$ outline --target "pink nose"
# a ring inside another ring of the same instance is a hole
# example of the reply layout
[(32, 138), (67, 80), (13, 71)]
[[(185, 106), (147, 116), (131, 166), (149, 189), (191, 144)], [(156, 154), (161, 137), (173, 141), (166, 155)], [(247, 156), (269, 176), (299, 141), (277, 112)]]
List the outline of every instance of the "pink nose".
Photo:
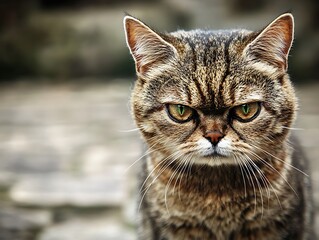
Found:
[(213, 131), (210, 131), (206, 133), (205, 138), (206, 138), (215, 146), (217, 145), (220, 140), (224, 137), (224, 134), (217, 130)]

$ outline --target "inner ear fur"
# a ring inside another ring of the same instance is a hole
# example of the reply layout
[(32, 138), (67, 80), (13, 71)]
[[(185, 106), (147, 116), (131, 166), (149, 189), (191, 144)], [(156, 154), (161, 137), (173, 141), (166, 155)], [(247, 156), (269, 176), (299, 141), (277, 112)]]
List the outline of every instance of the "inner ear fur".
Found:
[(176, 52), (176, 50), (173, 45), (172, 45), (166, 41), (158, 34), (145, 24), (139, 20), (135, 18), (127, 15), (124, 19), (124, 25), (126, 36), (126, 40), (127, 44), (134, 59), (137, 73), (142, 75), (147, 73), (152, 67), (161, 63), (165, 63), (166, 60), (173, 56)]
[(275, 67), (281, 70), (286, 71), (288, 67), (287, 61), (289, 52), (292, 45), (294, 32), (294, 19), (291, 13), (285, 13), (278, 17), (260, 32), (255, 38), (252, 42), (247, 45), (244, 51), (245, 55), (250, 59), (254, 61), (262, 61)]

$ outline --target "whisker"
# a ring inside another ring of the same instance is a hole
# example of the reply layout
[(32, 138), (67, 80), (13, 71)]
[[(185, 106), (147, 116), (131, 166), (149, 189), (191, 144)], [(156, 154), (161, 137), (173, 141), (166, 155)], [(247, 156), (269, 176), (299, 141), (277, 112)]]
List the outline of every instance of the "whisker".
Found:
[[(269, 185), (274, 190), (272, 185), (264, 174), (261, 170), (256, 164), (247, 154), (243, 153), (258, 173), (261, 178), (261, 180), (265, 186), (266, 188), (268, 200), (268, 204), (269, 204), (270, 192)], [(261, 219), (263, 215), (263, 195), (261, 191), (260, 190), (262, 205), (262, 214)], [(259, 182), (257, 178), (256, 179), (257, 183), (260, 188), (258, 189), (261, 189), (261, 187)], [(279, 203), (281, 207), (280, 200), (279, 202)], [(254, 173), (255, 177), (257, 176)]]
[[(140, 192), (143, 193), (141, 199), (140, 198), (140, 203), (138, 208), (138, 212), (139, 211), (142, 204), (144, 198), (147, 192), (150, 188), (152, 185), (163, 172), (167, 169), (170, 164), (172, 164), (174, 159), (166, 162), (166, 160), (170, 158), (176, 154), (176, 152), (174, 152), (174, 153), (168, 156), (160, 161), (159, 162), (152, 170), (148, 175), (144, 181), (140, 189)], [(148, 180), (151, 176), (156, 170), (160, 165), (161, 167), (159, 171), (161, 171), (160, 172), (147, 187), (143, 190)], [(161, 165), (164, 161), (164, 166), (161, 166)]]
[(243, 166), (242, 166), (243, 164), (240, 159), (241, 158), (238, 158), (236, 154), (234, 156), (235, 162), (239, 165), (241, 173), (243, 179), (244, 187), (244, 194), (246, 199), (247, 197), (247, 188), (246, 183), (245, 176), (243, 172)]
[(254, 147), (262, 151), (270, 156), (283, 163), (294, 169), (299, 172), (303, 174), (307, 177), (308, 177), (310, 176), (298, 168), (289, 163), (288, 163), (285, 161), (277, 157), (265, 150), (255, 145), (251, 144)]
[[(189, 175), (188, 174), (189, 172), (190, 174), (191, 160), (193, 159), (193, 155), (195, 154), (190, 154), (186, 159), (185, 157), (184, 165), (182, 169), (181, 177), (179, 179), (179, 198), (181, 201), (181, 195), (180, 197), (181, 189), (181, 185), (182, 179), (185, 174), (186, 170), (188, 172), (186, 175), (186, 180)], [(177, 181), (176, 182), (177, 184)], [(174, 187), (175, 189), (175, 186)]]
[(262, 181), (265, 186), (266, 188), (267, 186), (267, 195), (269, 199), (270, 196), (270, 192), (268, 187), (270, 183), (268, 179), (262, 171), (256, 164), (247, 154), (243, 153), (247, 158), (249, 161), (254, 167), (260, 176)]
[(156, 151), (160, 150), (163, 148), (158, 148), (154, 149), (154, 147), (159, 143), (156, 143), (154, 144), (146, 150), (144, 154), (132, 163), (131, 165), (126, 168), (124, 172), (127, 173), (131, 167), (132, 167), (138, 162), (151, 153), (155, 152)]
[(141, 130), (141, 128), (132, 128), (134, 129), (121, 130), (117, 130), (118, 132), (123, 133), (135, 132)]
[(149, 147), (148, 148), (143, 155), (136, 160), (129, 166), (125, 169), (124, 173), (127, 173), (131, 167), (132, 167), (141, 160), (148, 155), (152, 153), (166, 148), (167, 147), (163, 146), (159, 148), (155, 148), (156, 145), (160, 144), (160, 142), (164, 140), (163, 136), (162, 138), (159, 138), (156, 136), (153, 137), (148, 139), (151, 141), (154, 139), (158, 140), (155, 143)]
[[(167, 201), (167, 194), (169, 187), (171, 183), (174, 179), (174, 177), (178, 174), (179, 170), (183, 165), (182, 164), (178, 164), (178, 166), (176, 170), (175, 169), (172, 175), (171, 175), (167, 184), (166, 184), (164, 197), (165, 199), (165, 205), (168, 212), (168, 214), (170, 214), (169, 211)], [(173, 161), (173, 162), (175, 161), (182, 156), (181, 154), (177, 156), (176, 156)], [(176, 183), (176, 180), (175, 181)]]
[(256, 190), (254, 182), (252, 178), (252, 176), (250, 172), (250, 169), (248, 168), (249, 164), (246, 164), (247, 160), (244, 158), (242, 158), (239, 154), (239, 159), (243, 160), (244, 171), (246, 172), (249, 178), (247, 179), (250, 181), (253, 188), (254, 198), (255, 204), (254, 208), (254, 212), (256, 212), (257, 205), (257, 201)]
[[(254, 167), (253, 165), (249, 164), (248, 165), (248, 166), (250, 169), (253, 176), (256, 181), (256, 182), (260, 196), (261, 202), (261, 206), (262, 216), (263, 214), (263, 198), (260, 184), (256, 175), (253, 167)], [(251, 159), (247, 156), (246, 155), (246, 160), (249, 162), (251, 162)], [(256, 200), (257, 202), (257, 195), (255, 192)]]
[(272, 170), (274, 170), (285, 182), (291, 189), (297, 197), (299, 197), (295, 190), (290, 184), (286, 178), (276, 169), (269, 163), (262, 158), (257, 154), (251, 151), (250, 154), (252, 154), (256, 157), (262, 162), (269, 168)]
[(302, 128), (296, 128), (283, 126), (281, 127), (286, 129), (293, 130), (298, 130), (296, 131), (305, 130)]

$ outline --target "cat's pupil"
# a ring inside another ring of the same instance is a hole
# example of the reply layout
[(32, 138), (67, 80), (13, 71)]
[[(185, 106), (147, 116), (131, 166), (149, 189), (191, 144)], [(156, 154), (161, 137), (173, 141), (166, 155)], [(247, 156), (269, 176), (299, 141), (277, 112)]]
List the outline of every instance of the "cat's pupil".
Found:
[(250, 109), (248, 105), (249, 104), (243, 104), (242, 106), (242, 110), (245, 115), (247, 115), (249, 113)]
[(177, 105), (178, 113), (182, 116), (185, 112), (185, 107), (182, 105)]

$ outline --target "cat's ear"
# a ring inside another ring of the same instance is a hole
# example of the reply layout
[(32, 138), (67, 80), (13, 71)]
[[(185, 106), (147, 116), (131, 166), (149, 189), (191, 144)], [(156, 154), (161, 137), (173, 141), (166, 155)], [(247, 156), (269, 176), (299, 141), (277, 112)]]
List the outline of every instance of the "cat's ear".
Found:
[(137, 19), (127, 15), (124, 19), (124, 25), (126, 36), (126, 41), (132, 55), (135, 61), (136, 69), (137, 73), (141, 74), (145, 74), (150, 68), (162, 63), (165, 63), (165, 61), (173, 56), (176, 52), (176, 50), (173, 45), (172, 45), (166, 41), (158, 34), (151, 29), (142, 22)]
[(252, 42), (247, 45), (244, 52), (248, 57), (254, 61), (263, 61), (281, 70), (286, 71), (288, 66), (287, 63), (288, 55), (292, 44), (294, 31), (294, 20), (292, 14), (286, 13), (278, 17), (259, 33)]

